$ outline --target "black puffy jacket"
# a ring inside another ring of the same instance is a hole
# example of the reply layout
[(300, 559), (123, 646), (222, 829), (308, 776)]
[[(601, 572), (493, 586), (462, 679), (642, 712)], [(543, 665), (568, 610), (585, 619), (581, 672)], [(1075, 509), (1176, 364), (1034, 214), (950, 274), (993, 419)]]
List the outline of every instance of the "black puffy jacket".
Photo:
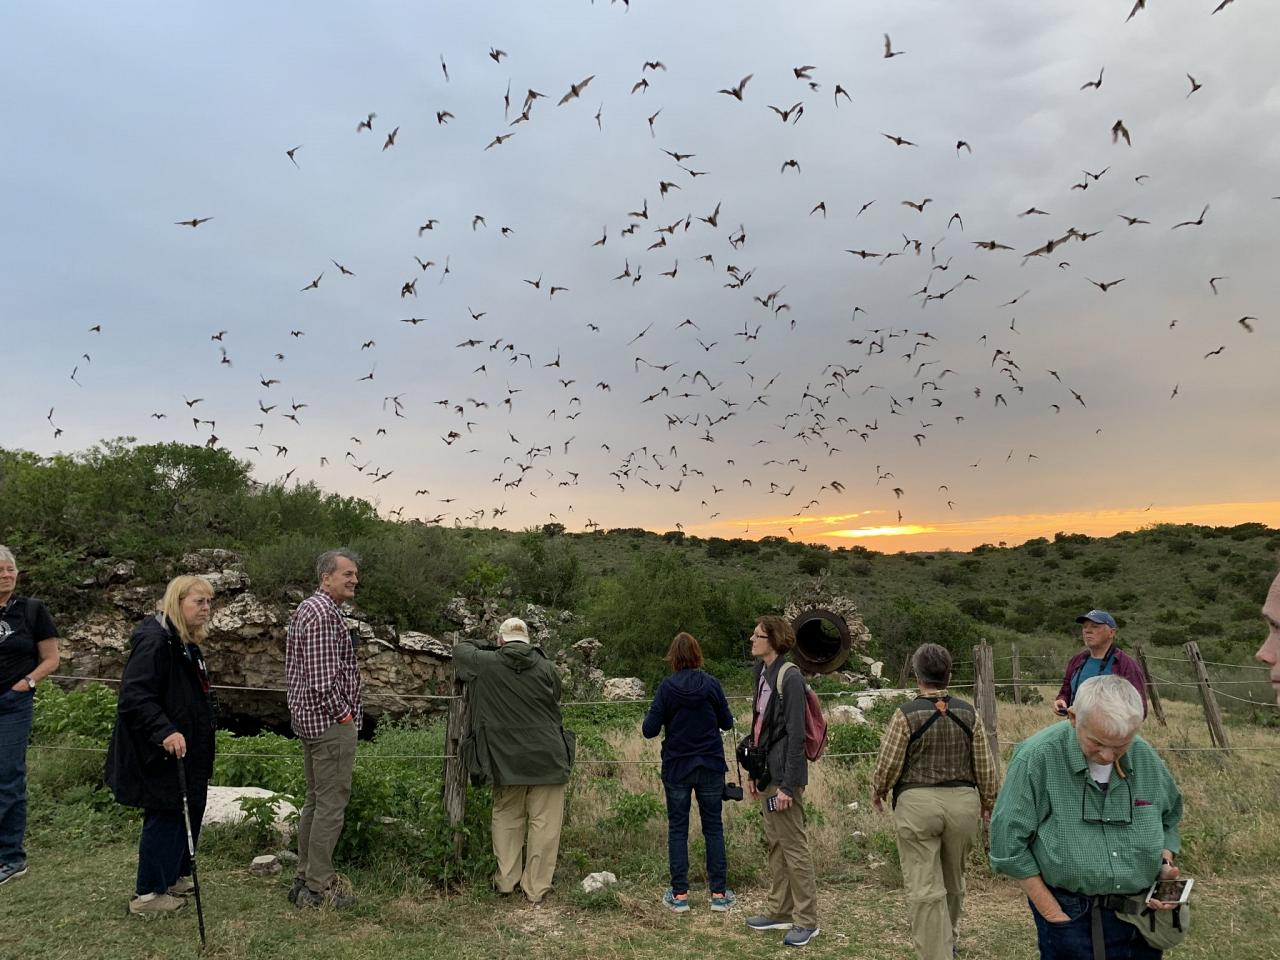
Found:
[(124, 670), (118, 701), (117, 718), (107, 754), (104, 779), (120, 804), (151, 810), (176, 810), (182, 807), (176, 761), (163, 750), (161, 742), (173, 732), (182, 732), (188, 746), (185, 762), (189, 793), (204, 797), (211, 776), (214, 758), (214, 718), (202, 653), (196, 644), (185, 645), (166, 621), (150, 615), (136, 627), (131, 637), (131, 653)]

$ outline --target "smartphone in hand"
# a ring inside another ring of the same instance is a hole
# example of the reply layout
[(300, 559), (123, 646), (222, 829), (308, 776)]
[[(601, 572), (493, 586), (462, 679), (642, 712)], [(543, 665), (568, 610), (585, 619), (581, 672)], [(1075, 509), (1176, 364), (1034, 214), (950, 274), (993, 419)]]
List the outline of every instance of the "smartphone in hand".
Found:
[(776, 794), (767, 798), (765, 806), (768, 812), (777, 812), (777, 807), (776, 802), (777, 798)]
[(1179, 878), (1170, 880), (1157, 880), (1148, 891), (1147, 900), (1153, 900), (1170, 905), (1187, 903), (1194, 883), (1194, 878)]

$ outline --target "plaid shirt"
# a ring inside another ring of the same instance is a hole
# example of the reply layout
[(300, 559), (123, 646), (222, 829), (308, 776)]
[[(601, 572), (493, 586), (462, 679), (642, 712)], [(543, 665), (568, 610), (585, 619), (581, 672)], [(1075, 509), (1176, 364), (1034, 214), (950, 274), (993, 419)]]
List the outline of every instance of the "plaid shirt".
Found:
[[(902, 710), (895, 710), (881, 743), (880, 753), (872, 777), (872, 797), (881, 799), (890, 794), (901, 776), (905, 766), (911, 733), (910, 726)], [(972, 755), (974, 772), (982, 808), (988, 810), (994, 807), (999, 786), (999, 777), (987, 745), (985, 730), (980, 720), (973, 727)], [(940, 690), (936, 697), (947, 696), (947, 690)]]
[(336, 603), (324, 591), (318, 591), (298, 605), (288, 624), (286, 648), (286, 670), (287, 699), (293, 732), (301, 738), (317, 738), (349, 712), (358, 729), (362, 718), (361, 683), (352, 638), (345, 619)]

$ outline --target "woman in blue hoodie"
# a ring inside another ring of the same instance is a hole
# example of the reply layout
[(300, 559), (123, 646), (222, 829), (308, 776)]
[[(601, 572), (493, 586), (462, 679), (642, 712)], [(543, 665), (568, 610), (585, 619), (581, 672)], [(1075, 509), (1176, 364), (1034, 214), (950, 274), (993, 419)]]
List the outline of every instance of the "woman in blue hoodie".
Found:
[(703, 656), (696, 638), (682, 631), (673, 639), (665, 659), (673, 672), (660, 683), (642, 726), (643, 736), (651, 739), (666, 729), (662, 745), (662, 774), (668, 814), (668, 843), (671, 886), (664, 894), (664, 903), (676, 912), (688, 912), (688, 854), (687, 843), (691, 795), (696, 795), (706, 850), (706, 865), (711, 911), (726, 912), (735, 900), (726, 883), (727, 868), (722, 820), (722, 802), (727, 768), (720, 731), (733, 728), (733, 718), (720, 682), (702, 670)]

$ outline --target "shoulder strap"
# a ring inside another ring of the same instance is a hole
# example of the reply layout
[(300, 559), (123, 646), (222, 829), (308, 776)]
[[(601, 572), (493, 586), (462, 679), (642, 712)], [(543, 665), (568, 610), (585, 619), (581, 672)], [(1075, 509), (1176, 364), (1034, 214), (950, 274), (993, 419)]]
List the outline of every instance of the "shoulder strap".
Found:
[(918, 729), (909, 736), (908, 746), (923, 736), (933, 723), (937, 721), (940, 716), (945, 715), (959, 726), (969, 740), (973, 740), (973, 732), (971, 727), (945, 707), (950, 700), (950, 696), (935, 700), (935, 710)]
[(788, 669), (797, 669), (792, 662), (784, 660), (781, 665), (775, 677), (776, 689), (774, 692), (777, 696), (780, 704), (782, 701), (782, 697), (783, 679)]

